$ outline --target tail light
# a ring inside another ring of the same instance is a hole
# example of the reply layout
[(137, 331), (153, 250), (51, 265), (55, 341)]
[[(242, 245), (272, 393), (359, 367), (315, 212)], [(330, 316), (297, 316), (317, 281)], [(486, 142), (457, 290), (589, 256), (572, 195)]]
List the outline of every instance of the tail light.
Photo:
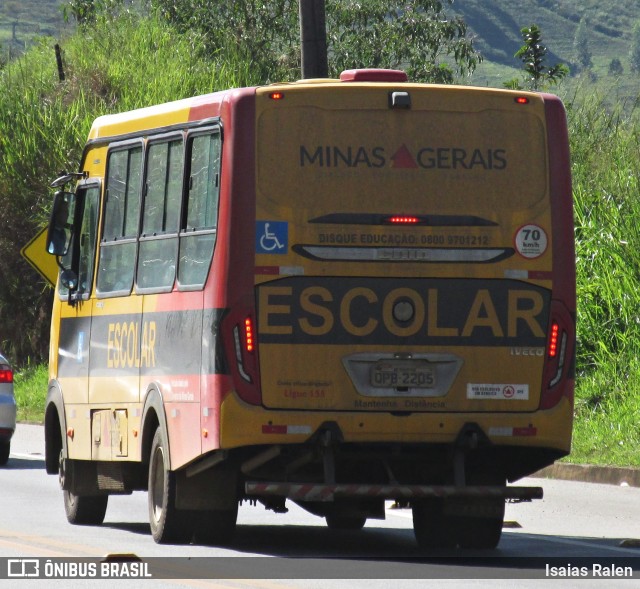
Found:
[(555, 374), (549, 383), (549, 388), (552, 388), (558, 384), (562, 378), (564, 370), (566, 358), (567, 343), (568, 335), (566, 330), (561, 330), (559, 324), (554, 322), (552, 325), (550, 337), (548, 356), (550, 360), (557, 361), (557, 369)]
[(244, 321), (242, 326), (237, 324), (233, 329), (235, 353), (237, 363), (238, 371), (243, 379), (249, 383), (253, 382), (251, 375), (248, 371), (250, 368), (249, 364), (254, 364), (248, 360), (255, 350), (255, 342), (252, 317), (247, 317)]
[(559, 324), (557, 322), (553, 322), (551, 327), (549, 340), (548, 351), (548, 357), (551, 359), (557, 358), (558, 353)]
[(567, 309), (559, 301), (553, 301), (551, 307), (551, 314), (543, 382), (543, 388), (540, 405), (540, 409), (548, 409), (556, 405), (564, 395), (573, 398), (575, 338), (575, 321)]
[(253, 404), (260, 404), (261, 398), (259, 384), (257, 350), (258, 346), (257, 334), (255, 327), (255, 320), (252, 314), (243, 316), (236, 314), (231, 323), (232, 327), (233, 355), (235, 359), (236, 374), (240, 377), (235, 379), (235, 387), (238, 394), (244, 401)]
[(245, 350), (249, 353), (254, 352), (254, 336), (253, 323), (250, 317), (246, 317), (244, 324), (245, 328), (244, 332), (245, 338), (244, 345), (245, 343)]
[(13, 383), (13, 374), (12, 369), (5, 365), (0, 365), (0, 383)]

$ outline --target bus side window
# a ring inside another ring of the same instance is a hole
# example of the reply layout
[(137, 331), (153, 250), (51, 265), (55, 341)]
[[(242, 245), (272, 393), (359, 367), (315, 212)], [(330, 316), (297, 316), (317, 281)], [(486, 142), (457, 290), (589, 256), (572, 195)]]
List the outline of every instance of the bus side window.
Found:
[(220, 183), (221, 155), (221, 138), (218, 129), (204, 134), (200, 134), (190, 137), (188, 145), (188, 191), (180, 239), (180, 247), (178, 277), (179, 287), (184, 290), (192, 290), (202, 288), (206, 280), (213, 255), (216, 238)]
[(138, 143), (127, 149), (118, 149), (109, 153), (107, 165), (106, 200), (104, 215), (104, 227), (100, 249), (97, 291), (99, 295), (114, 296), (128, 295), (131, 291), (135, 266), (141, 189), (142, 161), (142, 146)]
[[(78, 280), (78, 286), (72, 297), (87, 298), (92, 289), (93, 273), (95, 258), (100, 187), (96, 184), (89, 186), (78, 185), (75, 202), (79, 208), (78, 213), (82, 215), (79, 234), (73, 236), (73, 240), (68, 252), (62, 259), (63, 268), (74, 268), (77, 262)], [(63, 298), (68, 297), (70, 290), (60, 281), (58, 293)], [(69, 217), (76, 215), (72, 210)]]
[(183, 160), (184, 162), (182, 137), (166, 141), (149, 143), (145, 180), (145, 195), (143, 207), (142, 230), (140, 239), (136, 283), (138, 291), (168, 292), (172, 290), (175, 279), (178, 250), (178, 235), (180, 207), (182, 192)]
[(84, 198), (84, 206), (80, 237), (80, 249), (78, 283), (78, 292), (80, 295), (85, 294), (90, 294), (92, 286), (95, 255), (99, 199), (100, 191), (97, 185), (86, 190)]

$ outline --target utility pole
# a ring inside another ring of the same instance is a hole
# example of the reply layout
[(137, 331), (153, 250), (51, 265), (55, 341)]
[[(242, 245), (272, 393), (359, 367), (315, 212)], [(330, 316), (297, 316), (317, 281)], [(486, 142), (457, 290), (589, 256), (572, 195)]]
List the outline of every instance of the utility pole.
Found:
[(299, 6), (301, 46), (302, 78), (328, 78), (327, 47), (325, 17), (325, 0), (300, 0)]

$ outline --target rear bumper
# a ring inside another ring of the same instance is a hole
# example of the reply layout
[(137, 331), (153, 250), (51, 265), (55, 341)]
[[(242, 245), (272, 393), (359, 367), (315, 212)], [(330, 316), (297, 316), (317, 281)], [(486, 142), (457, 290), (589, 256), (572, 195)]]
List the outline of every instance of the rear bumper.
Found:
[(342, 442), (350, 443), (454, 444), (461, 430), (469, 423), (476, 423), (494, 446), (510, 446), (553, 449), (564, 455), (570, 451), (573, 413), (571, 404), (565, 397), (552, 409), (531, 412), (489, 413), (416, 412), (402, 415), (372, 411), (355, 412), (347, 411), (303, 411), (269, 410), (262, 407), (246, 404), (234, 394), (229, 394), (223, 402), (220, 421), (220, 448), (228, 449), (246, 446), (278, 444), (301, 444), (306, 442), (327, 422), (335, 423), (342, 434)]

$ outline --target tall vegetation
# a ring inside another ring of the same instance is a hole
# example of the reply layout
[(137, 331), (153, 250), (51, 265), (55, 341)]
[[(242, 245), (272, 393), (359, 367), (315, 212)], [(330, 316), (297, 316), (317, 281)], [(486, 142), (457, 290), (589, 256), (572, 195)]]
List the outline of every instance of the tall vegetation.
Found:
[(569, 110), (576, 233), (578, 311), (577, 324), (578, 343), (577, 378), (578, 393), (576, 407), (577, 425), (581, 432), (574, 447), (574, 457), (585, 462), (600, 462), (606, 456), (609, 462), (640, 466), (640, 455), (636, 452), (640, 441), (640, 329), (640, 151), (638, 145), (640, 122), (635, 112), (623, 114), (622, 108), (612, 112), (608, 111), (597, 96), (587, 94), (581, 105), (576, 105)]
[(0, 72), (0, 130), (0, 226), (0, 346), (16, 358), (41, 357), (46, 349), (50, 294), (26, 267), (19, 254), (20, 248), (34, 235), (38, 226), (44, 222), (46, 206), (46, 179), (68, 159), (66, 151), (74, 139), (78, 117), (82, 115), (82, 103), (73, 101), (64, 109), (63, 98), (58, 92), (41, 48), (32, 51)]
[[(390, 3), (385, 0), (358, 2), (351, 0), (326, 0), (326, 20), (330, 76), (335, 76), (345, 69), (357, 67), (403, 67), (412, 79), (419, 81), (452, 82), (456, 76), (463, 76), (473, 71), (481, 59), (467, 33), (466, 25), (462, 19), (448, 16), (444, 6), (452, 4), (454, 0), (406, 0), (401, 3)], [(207, 0), (151, 0), (152, 5), (168, 20), (184, 31), (197, 30), (204, 34), (211, 54), (233, 47), (256, 68), (264, 81), (285, 81), (300, 78), (298, 0), (211, 2)]]
[(178, 34), (173, 27), (152, 17), (144, 18), (124, 10), (117, 14), (97, 15), (90, 27), (85, 27), (63, 43), (65, 82), (59, 82), (53, 43), (46, 40), (0, 70), (0, 223), (0, 345), (19, 364), (46, 358), (48, 351), (50, 309), (52, 292), (21, 259), (20, 250), (46, 222), (51, 195), (48, 184), (60, 170), (77, 167), (92, 120), (101, 114), (126, 110), (237, 85), (246, 85), (259, 82), (248, 63), (238, 61), (233, 54), (203, 58), (206, 48), (199, 33)]

